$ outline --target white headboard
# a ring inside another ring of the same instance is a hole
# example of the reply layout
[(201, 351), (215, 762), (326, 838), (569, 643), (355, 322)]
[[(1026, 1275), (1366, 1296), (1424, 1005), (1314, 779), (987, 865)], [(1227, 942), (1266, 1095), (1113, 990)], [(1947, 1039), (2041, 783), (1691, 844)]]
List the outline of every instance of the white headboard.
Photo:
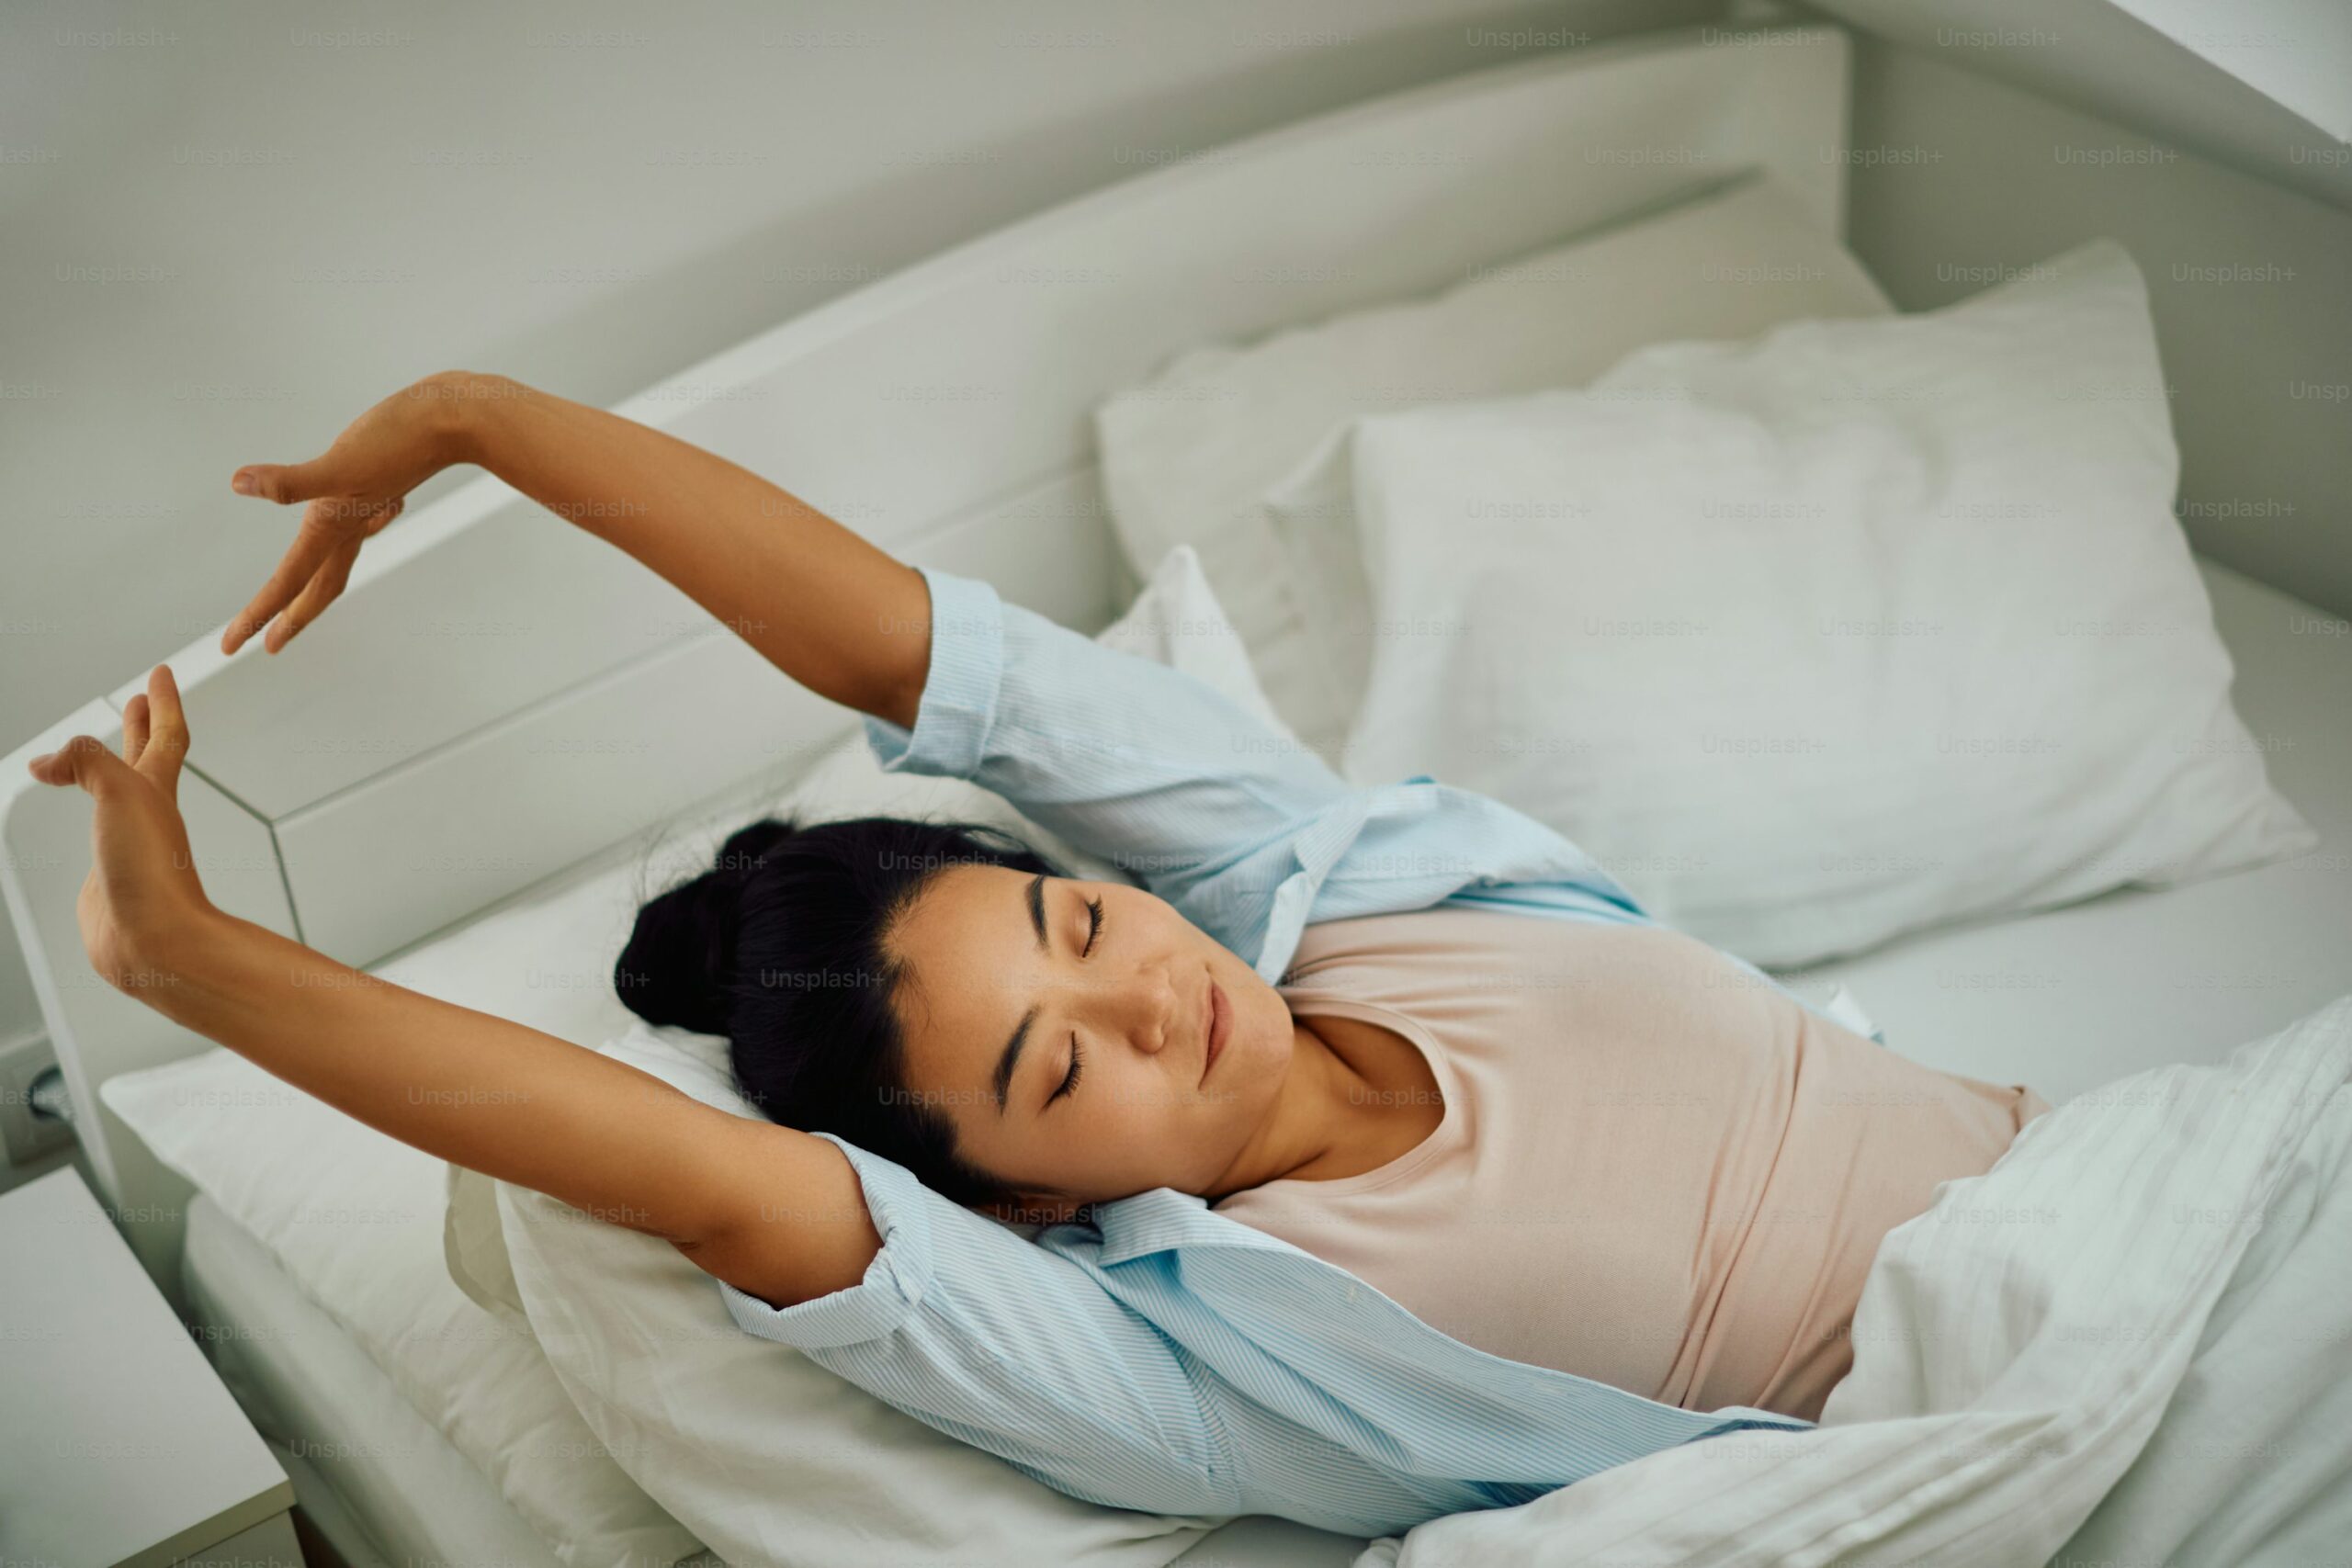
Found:
[[(1703, 29), (1629, 39), (1510, 62), (1326, 115), (1121, 183), (941, 254), (746, 341), (634, 399), (620, 409), (767, 475), (903, 558), (990, 580), (1010, 598), (1090, 631), (1110, 620), (1131, 591), (1096, 483), (1091, 411), (1182, 350), (1436, 289), (1470, 273), (1766, 167), (1841, 232), (1849, 60), (1842, 34), (1814, 26), (1778, 34)], [(400, 523), (369, 547), (341, 602), (285, 656), (221, 658), (210, 635), (174, 657), (195, 739), (181, 789), (200, 871), (216, 903), (355, 964), (369, 964), (597, 852), (768, 775), (780, 784), (853, 727), (855, 716), (806, 694), (663, 581), (486, 477)], [(28, 784), (24, 759), (81, 729), (119, 739), (120, 704), (144, 684), (141, 670), (18, 751), (0, 780), (0, 874), (99, 1185), (158, 1278), (175, 1282), (180, 1188), (97, 1100), (99, 1082), (206, 1046), (95, 978), (76, 938), (74, 897), (87, 864), (87, 797)]]

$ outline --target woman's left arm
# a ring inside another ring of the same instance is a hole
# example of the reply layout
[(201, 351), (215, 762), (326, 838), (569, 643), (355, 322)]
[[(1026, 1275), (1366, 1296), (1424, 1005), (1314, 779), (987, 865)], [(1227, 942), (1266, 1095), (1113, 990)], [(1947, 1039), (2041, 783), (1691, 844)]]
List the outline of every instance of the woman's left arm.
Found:
[(801, 685), (857, 711), (912, 722), (927, 661), (926, 593), (916, 570), (778, 486), (714, 454), (639, 423), (495, 376), (453, 371), (427, 378), (362, 413), (322, 456), (302, 464), (247, 464), (232, 477), (237, 492), (283, 503), (309, 502), (299, 534), (275, 572), (222, 637), (230, 653), (266, 623), (266, 649), (274, 654), (340, 594), (362, 544), (400, 512), (409, 491), (445, 468), (469, 463), (482, 467), (561, 519), (619, 548), (680, 589)]
[(805, 687), (868, 715), (869, 737), (888, 768), (967, 778), (999, 793), (1069, 842), (1120, 861), (1150, 882), (1196, 888), (1221, 863), (1262, 849), (1278, 861), (1285, 835), (1351, 792), (1318, 756), (1187, 673), (1110, 649), (999, 596), (988, 582), (905, 564), (760, 477), (660, 431), (495, 377), (455, 372), (430, 378), (368, 410), (320, 457), (297, 465), (247, 465), (234, 478), (241, 493), (310, 505), (293, 547), (222, 640), (230, 652), (274, 616), (266, 644), (273, 652), (334, 601), (363, 541), (397, 513), (405, 493), (445, 467), (473, 462), (670, 580)]

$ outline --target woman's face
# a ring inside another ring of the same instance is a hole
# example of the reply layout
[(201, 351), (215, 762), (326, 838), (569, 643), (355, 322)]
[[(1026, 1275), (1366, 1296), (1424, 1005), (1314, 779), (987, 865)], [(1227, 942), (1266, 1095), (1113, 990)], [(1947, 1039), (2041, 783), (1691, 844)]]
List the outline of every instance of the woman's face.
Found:
[[(888, 944), (909, 971), (895, 1001), (906, 1036), (907, 1087), (953, 1120), (962, 1157), (1024, 1193), (1024, 1219), (1064, 1216), (1079, 1203), (1115, 1199), (1162, 1186), (1207, 1196), (1268, 1119), (1290, 1062), (1295, 1027), (1286, 1002), (1248, 965), (1154, 895), (1121, 883), (1082, 882), (978, 864), (958, 864), (936, 874), (890, 931)], [(1212, 977), (1231, 1007), (1230, 1033), (1204, 1077)]]

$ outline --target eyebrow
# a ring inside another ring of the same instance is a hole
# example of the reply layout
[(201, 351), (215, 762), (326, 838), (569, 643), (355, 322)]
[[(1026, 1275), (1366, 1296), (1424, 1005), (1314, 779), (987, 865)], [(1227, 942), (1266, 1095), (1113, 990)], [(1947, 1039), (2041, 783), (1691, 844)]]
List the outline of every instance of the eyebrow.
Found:
[[(1008, 1104), (1010, 1085), (1039, 1010), (1034, 1003), (1023, 1014), (1001, 1054), (992, 1077), (999, 1117), (1003, 1117)], [(1038, 873), (1027, 884), (1024, 902), (1035, 935), (1036, 951), (1042, 955), (1051, 953), (1043, 897), (1046, 873)]]

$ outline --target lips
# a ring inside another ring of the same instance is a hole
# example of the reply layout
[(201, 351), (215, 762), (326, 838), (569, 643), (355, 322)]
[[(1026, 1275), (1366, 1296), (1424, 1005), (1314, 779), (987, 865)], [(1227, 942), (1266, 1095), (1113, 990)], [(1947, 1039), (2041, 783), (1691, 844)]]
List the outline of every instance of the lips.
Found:
[(1210, 982), (1207, 1003), (1204, 1009), (1204, 1043), (1202, 1077), (1204, 1081), (1222, 1054), (1230, 1033), (1231, 1013), (1229, 1001), (1212, 977)]

